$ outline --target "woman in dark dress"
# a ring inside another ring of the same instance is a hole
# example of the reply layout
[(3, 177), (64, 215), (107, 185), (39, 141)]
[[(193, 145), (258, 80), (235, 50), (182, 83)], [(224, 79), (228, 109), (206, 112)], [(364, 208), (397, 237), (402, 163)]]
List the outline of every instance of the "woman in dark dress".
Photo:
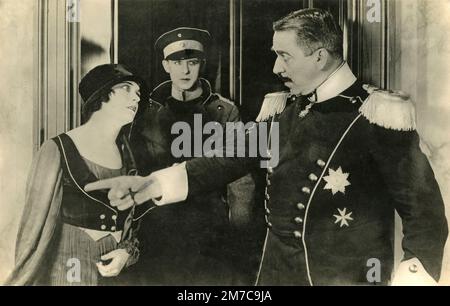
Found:
[(7, 281), (10, 285), (95, 285), (102, 283), (103, 277), (116, 276), (126, 266), (131, 264), (137, 260), (138, 251), (132, 223), (134, 207), (123, 212), (111, 206), (105, 192), (86, 193), (83, 188), (87, 183), (97, 180), (132, 173), (135, 168), (125, 133), (127, 125), (132, 122), (137, 111), (142, 81), (120, 65), (109, 64), (96, 67), (83, 78), (79, 86), (79, 92), (83, 99), (82, 112), (83, 125), (43, 143), (33, 163), (27, 185), (25, 206), (16, 243), (16, 266)]

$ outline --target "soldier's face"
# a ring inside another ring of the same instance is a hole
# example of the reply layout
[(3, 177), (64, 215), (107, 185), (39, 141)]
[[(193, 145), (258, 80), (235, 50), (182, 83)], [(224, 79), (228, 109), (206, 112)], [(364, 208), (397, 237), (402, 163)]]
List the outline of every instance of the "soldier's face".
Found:
[(310, 55), (305, 55), (304, 48), (300, 47), (297, 42), (297, 34), (293, 31), (290, 30), (286, 31), (277, 31), (274, 33), (272, 50), (276, 53), (277, 57), (272, 71), (279, 76), (292, 93), (297, 94), (307, 94), (314, 90), (318, 79), (320, 76), (320, 68), (318, 67), (316, 53), (316, 51)]
[(163, 60), (163, 64), (165, 71), (169, 74), (174, 86), (181, 90), (188, 90), (194, 87), (198, 80), (200, 71), (201, 63), (200, 59), (196, 58), (190, 58), (192, 59), (172, 60)]

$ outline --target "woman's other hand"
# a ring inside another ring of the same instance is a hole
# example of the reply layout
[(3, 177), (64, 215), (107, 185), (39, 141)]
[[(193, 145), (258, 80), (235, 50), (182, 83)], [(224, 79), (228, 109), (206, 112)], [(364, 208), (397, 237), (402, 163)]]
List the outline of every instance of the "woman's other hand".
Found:
[(101, 262), (98, 262), (97, 265), (99, 273), (104, 277), (113, 277), (118, 275), (125, 266), (130, 256), (125, 249), (116, 249), (102, 256), (100, 260), (111, 260), (111, 262), (105, 265)]

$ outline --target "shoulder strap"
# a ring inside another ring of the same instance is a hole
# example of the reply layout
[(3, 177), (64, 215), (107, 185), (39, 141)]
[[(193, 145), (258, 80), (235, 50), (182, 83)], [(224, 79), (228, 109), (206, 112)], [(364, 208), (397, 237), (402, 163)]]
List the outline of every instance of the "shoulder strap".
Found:
[(61, 156), (61, 165), (62, 165), (64, 174), (70, 179), (74, 187), (78, 189), (80, 192), (91, 200), (98, 202), (110, 208), (112, 207), (105, 203), (109, 203), (106, 193), (101, 191), (94, 191), (89, 194), (82, 188), (88, 183), (96, 181), (97, 179), (91, 172), (82, 158), (78, 150), (70, 137), (66, 134), (61, 134), (52, 139), (57, 145)]
[(79, 152), (71, 138), (66, 134), (61, 134), (52, 139), (57, 145), (60, 152), (61, 158), (61, 164), (65, 173), (70, 177), (71, 175), (73, 177), (74, 183), (81, 184), (86, 181), (87, 181), (89, 176), (94, 176), (90, 171), (86, 164), (82, 158)]
[(368, 92), (370, 94), (360, 109), (360, 113), (372, 123), (387, 129), (402, 131), (412, 131), (416, 129), (415, 112), (415, 107), (408, 95), (400, 91), (387, 91), (378, 89), (372, 86), (366, 85), (365, 88)]
[(262, 105), (259, 113), (256, 119), (257, 122), (265, 121), (274, 116), (283, 112), (286, 106), (287, 99), (290, 93), (286, 92), (276, 92), (272, 93), (266, 94)]

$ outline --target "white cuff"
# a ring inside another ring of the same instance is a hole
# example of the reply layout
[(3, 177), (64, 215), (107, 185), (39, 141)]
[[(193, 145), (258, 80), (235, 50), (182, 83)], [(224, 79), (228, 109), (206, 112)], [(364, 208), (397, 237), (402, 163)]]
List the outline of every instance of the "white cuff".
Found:
[(158, 200), (153, 198), (154, 203), (159, 206), (178, 202), (183, 201), (187, 198), (188, 194), (188, 181), (187, 172), (185, 167), (186, 163), (184, 162), (168, 168), (167, 168), (154, 172), (149, 176), (156, 180), (160, 184), (162, 197)]
[(396, 272), (392, 281), (392, 286), (432, 286), (437, 285), (436, 281), (429, 275), (418, 258), (413, 258), (406, 261), (401, 262)]

